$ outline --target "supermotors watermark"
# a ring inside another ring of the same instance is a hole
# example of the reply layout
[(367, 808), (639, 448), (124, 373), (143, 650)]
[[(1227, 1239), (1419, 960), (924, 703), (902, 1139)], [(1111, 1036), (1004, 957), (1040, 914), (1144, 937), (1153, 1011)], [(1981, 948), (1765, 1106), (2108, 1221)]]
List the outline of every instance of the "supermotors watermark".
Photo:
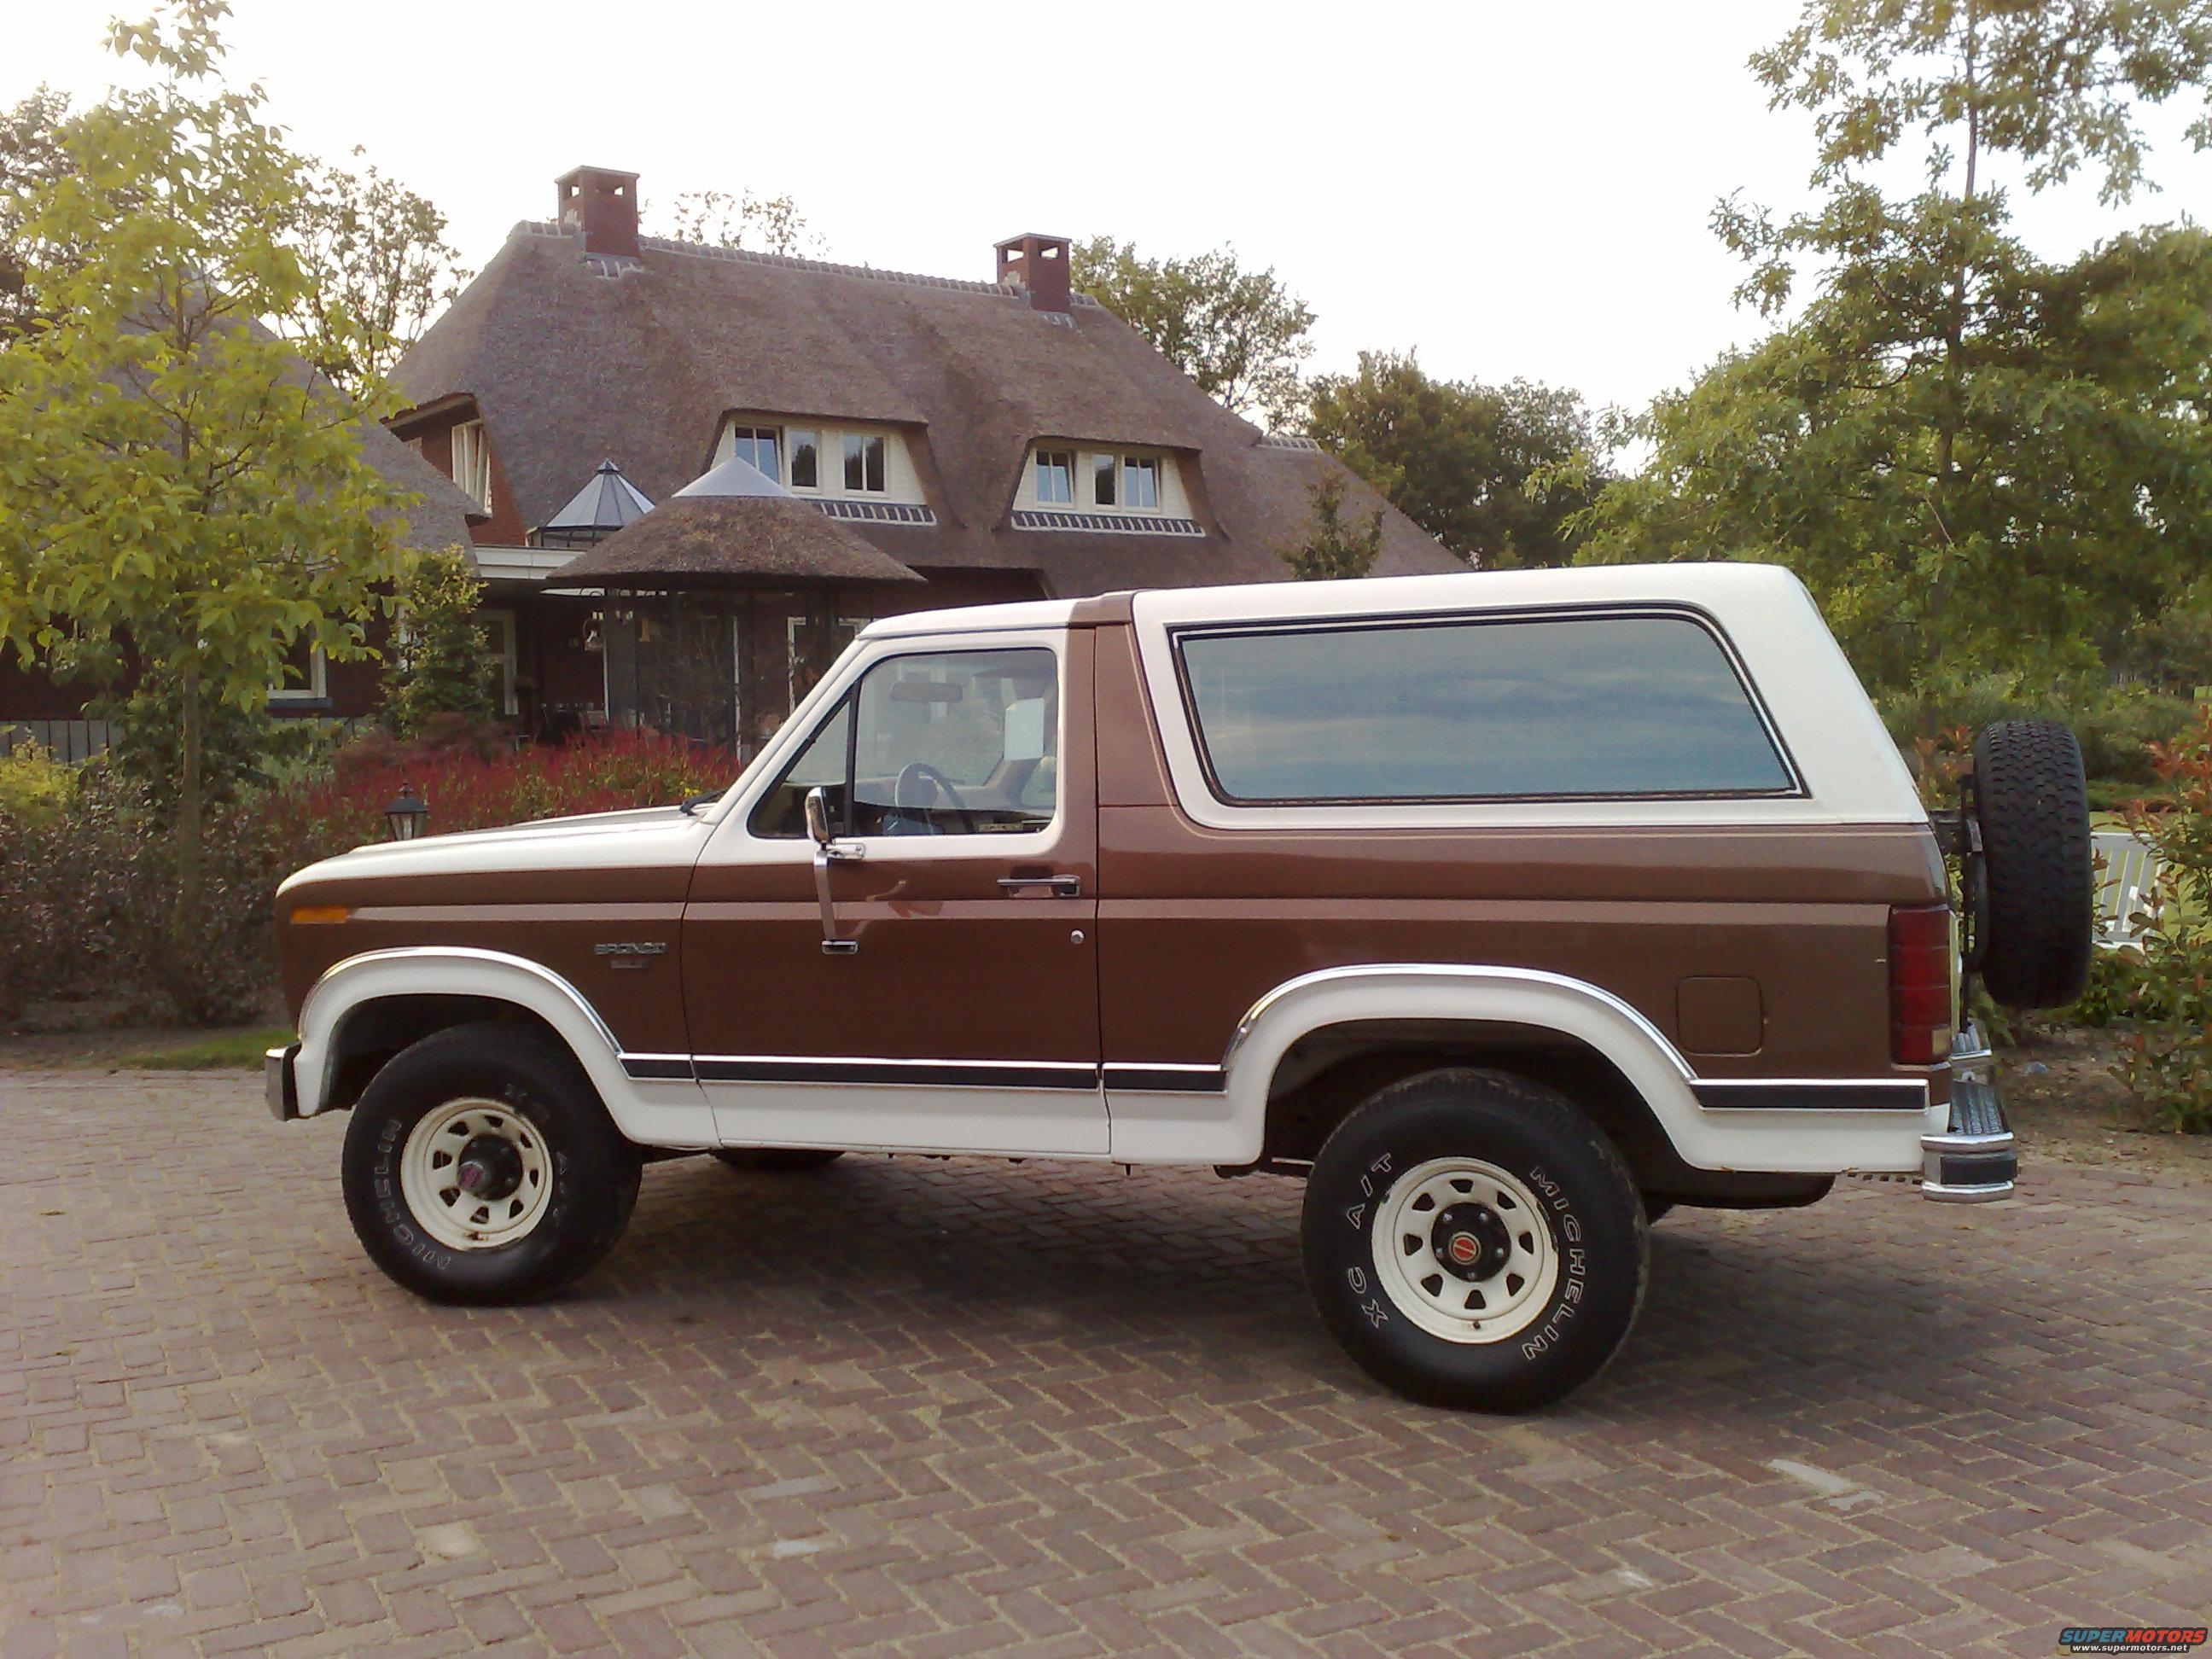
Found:
[(2067, 1654), (2182, 1654), (2205, 1644), (2208, 1637), (2208, 1627), (2069, 1627), (2059, 1632), (2059, 1651)]

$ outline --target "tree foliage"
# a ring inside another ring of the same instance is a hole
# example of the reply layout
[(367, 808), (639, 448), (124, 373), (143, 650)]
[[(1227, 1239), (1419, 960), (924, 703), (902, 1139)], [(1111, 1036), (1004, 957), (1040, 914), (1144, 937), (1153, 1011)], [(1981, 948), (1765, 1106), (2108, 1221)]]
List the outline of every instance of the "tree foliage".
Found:
[(134, 667), (143, 684), (174, 691), (179, 757), (175, 798), (176, 942), (188, 946), (198, 919), (204, 711), (209, 702), (249, 709), (262, 703), (295, 641), (340, 659), (365, 653), (364, 623), (395, 563), (399, 510), (410, 503), (364, 462), (358, 427), (386, 394), (370, 375), (345, 397), (311, 372), (269, 319), (305, 319), (308, 361), (374, 363), (387, 344), (372, 320), (323, 299), (286, 234), (304, 188), (304, 166), (260, 116), (261, 93), (222, 83), (221, 0), (185, 0), (149, 22), (113, 25), (111, 46), (160, 71), (149, 90), (116, 91), (65, 125), (66, 167), (29, 193), (21, 220), (27, 245), (67, 257), (29, 268), (40, 312), (0, 354), (0, 640), (58, 676), (115, 683)]
[(441, 717), (467, 724), (488, 723), (494, 715), (488, 638), (475, 617), (483, 589), (465, 552), (455, 548), (419, 556), (410, 564), (399, 586), (398, 605), (401, 637), (395, 665), (386, 679), (386, 715), (393, 730), (404, 738), (420, 735)]
[[(282, 216), (267, 228), (294, 254), (308, 282), (292, 310), (262, 320), (305, 350), (331, 348), (344, 336), (347, 352), (368, 352), (362, 362), (343, 354), (315, 361), (333, 383), (348, 387), (383, 377), (469, 278), (445, 238), (447, 220), (432, 203), (368, 165), (356, 172), (315, 160), (302, 160), (297, 191), (271, 209)], [(71, 119), (66, 94), (43, 86), (0, 118), (0, 341), (20, 331), (40, 306), (36, 291), (27, 283), (31, 267), (60, 270), (78, 257), (78, 251), (59, 245), (33, 246), (27, 230), (30, 204), (70, 166), (67, 135)], [(366, 331), (351, 328), (345, 318), (362, 319)]]
[(64, 94), (43, 84), (0, 118), (0, 343), (21, 330), (37, 311), (37, 296), (27, 283), (33, 254), (25, 231), (30, 201), (60, 174), (67, 163), (60, 134), (68, 112), (68, 99)]
[(458, 251), (445, 242), (446, 217), (431, 202), (368, 164), (356, 172), (317, 161), (305, 165), (285, 238), (310, 286), (299, 315), (277, 320), (283, 331), (308, 345), (344, 341), (349, 355), (319, 360), (316, 365), (337, 385), (349, 388), (381, 380), (440, 310), (455, 298), (471, 274), (459, 264)]
[[(1414, 353), (1361, 352), (1356, 374), (1321, 376), (1312, 384), (1307, 431), (1455, 554), (1489, 568), (1567, 563), (1575, 548), (1568, 520), (1589, 506), (1608, 477), (1591, 457), (1595, 438), (1578, 393), (1518, 380), (1502, 386), (1435, 380), (1422, 369)], [(1572, 465), (1573, 477), (1544, 488), (1541, 480)]]
[(1383, 539), (1381, 510), (1374, 511), (1364, 525), (1343, 510), (1347, 489), (1346, 480), (1334, 471), (1314, 484), (1310, 495), (1312, 519), (1301, 541), (1281, 550), (1281, 556), (1297, 580), (1352, 579), (1367, 575), (1380, 554)]
[(820, 256), (827, 250), (824, 238), (812, 229), (789, 193), (762, 198), (748, 189), (734, 195), (717, 189), (678, 193), (670, 203), (665, 234), (672, 240), (702, 245), (757, 250), (777, 254)]
[(1146, 337), (1208, 394), (1237, 412), (1279, 430), (1293, 422), (1303, 398), (1299, 365), (1311, 354), (1314, 313), (1279, 280), (1273, 269), (1247, 270), (1231, 246), (1190, 257), (1146, 258), (1134, 245), (1100, 234), (1070, 249), (1072, 286), (1092, 296)]
[[(2191, 227), (2143, 229), (2059, 264), (2039, 259), (2010, 232), (2007, 197), (1987, 176), (2001, 163), (2033, 188), (2094, 167), (2108, 199), (2124, 199), (2145, 182), (2136, 108), (2185, 91), (2200, 101), (2212, 49), (2203, 4), (2148, 6), (2117, 0), (2030, 6), (1991, 0), (1814, 0), (1799, 28), (1753, 64), (1779, 104), (1816, 112), (1818, 205), (1785, 220), (1730, 200), (1716, 210), (1716, 229), (1748, 264), (1741, 300), (1780, 315), (1809, 270), (1814, 283), (1800, 314), (1754, 349), (1730, 356), (1614, 435), (1650, 446), (1650, 466), (1577, 520), (1594, 559), (1750, 557), (1788, 562), (1820, 597), (1862, 672), (1881, 687), (1923, 689), (1996, 674), (2039, 693), (2096, 674), (2119, 633), (2159, 610), (2182, 576), (2180, 552), (2212, 531), (2212, 453), (2203, 420), (2212, 348), (2212, 240)], [(1866, 175), (1909, 143), (1924, 144), (1925, 187), (1899, 198)]]

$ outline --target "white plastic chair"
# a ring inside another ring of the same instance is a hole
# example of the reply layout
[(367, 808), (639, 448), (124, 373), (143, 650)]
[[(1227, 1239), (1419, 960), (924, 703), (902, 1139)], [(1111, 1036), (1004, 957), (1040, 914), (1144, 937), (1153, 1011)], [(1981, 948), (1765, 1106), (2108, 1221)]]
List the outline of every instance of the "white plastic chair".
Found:
[(2118, 950), (2138, 944), (2154, 907), (2154, 885), (2160, 868), (2157, 854), (2151, 845), (2133, 834), (2124, 830), (2096, 832), (2092, 837), (2098, 865), (2095, 908), (2095, 943), (2100, 949)]

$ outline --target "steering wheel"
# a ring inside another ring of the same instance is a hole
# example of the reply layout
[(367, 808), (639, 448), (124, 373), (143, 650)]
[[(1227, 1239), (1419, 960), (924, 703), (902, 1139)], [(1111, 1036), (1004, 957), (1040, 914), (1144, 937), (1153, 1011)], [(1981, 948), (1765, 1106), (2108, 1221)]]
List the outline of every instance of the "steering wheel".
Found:
[[(892, 786), (894, 811), (919, 813), (927, 811), (930, 804), (915, 798), (918, 786), (926, 782), (945, 808), (957, 814), (962, 821), (963, 834), (978, 834), (975, 816), (960, 797), (951, 782), (937, 768), (916, 760), (904, 766)], [(921, 824), (927, 834), (935, 835), (945, 833), (932, 817), (920, 817), (906, 820)]]

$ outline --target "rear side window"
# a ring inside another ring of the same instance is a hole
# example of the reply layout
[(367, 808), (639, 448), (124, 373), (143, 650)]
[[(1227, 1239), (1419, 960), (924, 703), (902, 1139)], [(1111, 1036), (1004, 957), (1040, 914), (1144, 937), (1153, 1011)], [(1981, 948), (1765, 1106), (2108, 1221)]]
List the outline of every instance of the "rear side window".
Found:
[(1201, 755), (1216, 790), (1228, 802), (1254, 804), (1789, 794), (1796, 783), (1733, 661), (1711, 628), (1687, 615), (1590, 615), (1185, 632), (1176, 641)]

